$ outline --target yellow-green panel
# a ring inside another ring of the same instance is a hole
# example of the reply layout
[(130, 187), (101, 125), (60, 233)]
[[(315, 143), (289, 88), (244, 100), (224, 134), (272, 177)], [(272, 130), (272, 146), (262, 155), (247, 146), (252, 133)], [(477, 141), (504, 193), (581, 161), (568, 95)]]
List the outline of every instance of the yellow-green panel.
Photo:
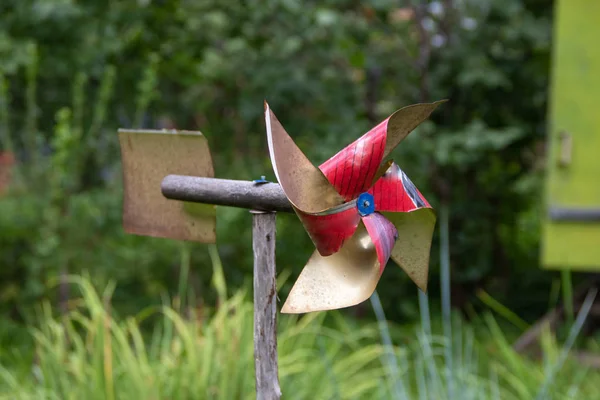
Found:
[(554, 32), (550, 110), (548, 132), (550, 148), (547, 173), (546, 194), (546, 210), (543, 217), (542, 264), (548, 268), (593, 269), (600, 269), (600, 220), (577, 221), (571, 220), (557, 221), (549, 216), (550, 209), (559, 208), (600, 210), (600, 0), (557, 0), (556, 5)]

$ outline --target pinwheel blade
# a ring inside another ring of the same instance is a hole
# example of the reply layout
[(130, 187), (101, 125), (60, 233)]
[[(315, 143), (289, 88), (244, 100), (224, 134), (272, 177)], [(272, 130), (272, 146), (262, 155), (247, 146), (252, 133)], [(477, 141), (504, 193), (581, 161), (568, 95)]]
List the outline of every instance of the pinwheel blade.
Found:
[(398, 239), (395, 244), (390, 257), (400, 266), (411, 279), (423, 292), (427, 291), (430, 251), (432, 238), (435, 226), (436, 219), (435, 214), (431, 208), (422, 208), (409, 212), (384, 212), (383, 214), (396, 228), (398, 232)]
[(400, 168), (397, 164), (392, 163), (388, 169), (374, 185), (369, 191), (373, 196), (375, 201), (375, 209), (379, 211), (385, 211), (406, 212), (425, 207), (430, 208), (431, 206), (420, 192), (404, 172)]
[(392, 114), (387, 121), (387, 137), (383, 154), (383, 158), (386, 158), (395, 147), (411, 132), (419, 125), (430, 116), (433, 111), (441, 104), (447, 101), (446, 100), (443, 100), (432, 103), (427, 103), (411, 105), (401, 109)]
[(319, 167), (324, 174), (340, 195), (347, 201), (354, 199), (361, 193), (365, 191), (371, 186), (374, 177), (381, 163), (383, 157), (386, 141), (386, 132), (387, 120), (385, 120), (322, 164)]
[(381, 271), (382, 273), (388, 261), (398, 235), (397, 228), (382, 215), (378, 213), (374, 213), (361, 218), (369, 234), (371, 239), (375, 245), (378, 256)]
[(353, 235), (360, 221), (360, 216), (355, 202), (350, 202), (334, 208), (325, 213), (315, 214), (309, 214), (296, 210), (296, 212), (320, 255), (325, 257), (335, 253), (342, 247), (345, 241)]
[(312, 164), (287, 133), (266, 102), (265, 103), (265, 119), (270, 156), (273, 168), (278, 181), (293, 206), (305, 213), (320, 213), (345, 202), (319, 169)]
[(413, 105), (400, 109), (318, 167), (342, 197), (347, 201), (354, 199), (361, 193), (368, 190), (374, 181), (383, 159), (413, 130), (422, 122), (429, 117), (436, 107), (445, 101), (440, 101), (433, 103), (419, 104)]
[(373, 294), (380, 277), (380, 264), (375, 246), (363, 224), (359, 224), (355, 233), (343, 246), (340, 251), (325, 258), (315, 251), (295, 283), (282, 309), (281, 313), (303, 313), (317, 311), (337, 309), (352, 306), (367, 300)]

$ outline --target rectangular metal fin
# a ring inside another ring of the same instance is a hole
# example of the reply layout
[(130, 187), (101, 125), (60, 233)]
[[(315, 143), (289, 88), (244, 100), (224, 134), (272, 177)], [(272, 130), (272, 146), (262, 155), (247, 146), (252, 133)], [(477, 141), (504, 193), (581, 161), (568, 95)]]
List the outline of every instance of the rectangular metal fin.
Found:
[(164, 177), (170, 174), (186, 175), (204, 177), (214, 177), (213, 165), (207, 140), (200, 132), (167, 130), (133, 130), (119, 129), (119, 136), (122, 160), (124, 192), (123, 205), (123, 225), (126, 232), (139, 235), (212, 243), (216, 242), (216, 206), (165, 199), (161, 191), (161, 184)]

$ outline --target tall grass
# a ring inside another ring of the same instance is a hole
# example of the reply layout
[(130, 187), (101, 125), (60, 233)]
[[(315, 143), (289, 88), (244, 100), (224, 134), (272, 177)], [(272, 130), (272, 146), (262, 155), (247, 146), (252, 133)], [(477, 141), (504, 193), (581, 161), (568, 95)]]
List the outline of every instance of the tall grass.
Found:
[[(41, 325), (32, 331), (36, 348), (36, 361), (28, 371), (0, 365), (0, 398), (13, 399), (227, 399), (254, 398), (253, 322), (252, 303), (243, 290), (224, 301), (212, 316), (205, 316), (199, 312), (187, 319), (169, 304), (144, 310), (135, 316), (121, 318), (110, 311), (110, 299), (114, 286), (107, 287), (101, 295), (86, 278), (70, 275), (69, 280), (81, 294), (72, 311), (63, 318), (55, 318), (49, 305), (43, 307)], [(542, 338), (544, 361), (540, 363), (515, 353), (490, 314), (485, 316), (492, 337), (487, 346), (480, 346), (472, 331), (457, 318), (452, 320), (453, 340), (450, 344), (442, 334), (427, 335), (418, 327), (413, 340), (402, 348), (391, 344), (390, 327), (386, 324), (357, 326), (338, 312), (280, 317), (278, 342), (281, 387), (287, 399), (593, 399), (597, 390), (594, 381), (600, 374), (582, 368), (567, 357), (596, 294), (590, 293), (564, 347), (560, 347), (549, 332)], [(453, 372), (447, 375), (447, 349), (453, 352)], [(376, 295), (371, 302), (379, 317), (383, 311)], [(453, 396), (447, 391), (452, 378)], [(383, 335), (383, 346), (379, 342), (379, 335)]]
[[(168, 305), (155, 309), (148, 309), (133, 317), (120, 318), (110, 313), (110, 297), (114, 287), (109, 287), (100, 296), (88, 280), (72, 275), (68, 281), (79, 288), (82, 297), (80, 306), (62, 319), (55, 318), (48, 304), (44, 307), (42, 324), (34, 332), (37, 360), (31, 372), (19, 374), (5, 367), (0, 368), (0, 392), (3, 398), (78, 399), (201, 399), (214, 398), (225, 399), (254, 398), (253, 321), (252, 305), (245, 292), (240, 292), (225, 301), (209, 319), (199, 316), (186, 319)], [(370, 398), (374, 392), (386, 396), (385, 372), (379, 360), (384, 348), (377, 343), (377, 330), (374, 325), (356, 329), (339, 315), (311, 314), (301, 318), (291, 317), (281, 318), (279, 330), (280, 380), (286, 397), (298, 399), (331, 398)], [(150, 336), (143, 333), (150, 319), (154, 319)], [(329, 317), (333, 319), (326, 328), (323, 320)]]
[[(70, 275), (69, 282), (77, 288), (81, 295), (65, 318), (57, 318), (47, 303), (43, 308), (40, 327), (32, 330), (36, 348), (36, 362), (27, 370), (0, 365), (0, 398), (13, 399), (225, 399), (254, 398), (253, 321), (252, 304), (244, 290), (223, 301), (214, 314), (207, 316), (199, 311), (187, 318), (168, 304), (144, 310), (135, 316), (119, 317), (111, 312), (110, 299), (114, 286), (109, 286), (100, 295), (86, 278)], [(568, 353), (596, 294), (591, 292), (578, 316), (565, 346), (560, 347), (549, 332), (542, 338), (544, 361), (540, 363), (515, 353), (492, 316), (485, 315), (491, 334), (485, 346), (479, 345), (472, 330), (455, 317), (452, 322), (453, 338), (451, 343), (441, 334), (426, 335), (420, 327), (405, 347), (391, 344), (391, 328), (382, 317), (377, 325), (368, 324), (360, 327), (337, 312), (280, 317), (278, 342), (281, 387), (285, 398), (304, 399), (592, 399), (596, 392), (595, 380), (600, 374), (582, 368), (568, 358)], [(453, 365), (452, 375), (447, 373), (447, 350), (452, 351)], [(383, 311), (375, 294), (371, 302), (379, 317)], [(449, 378), (454, 391), (452, 396), (448, 393)], [(383, 346), (378, 336), (383, 334)]]

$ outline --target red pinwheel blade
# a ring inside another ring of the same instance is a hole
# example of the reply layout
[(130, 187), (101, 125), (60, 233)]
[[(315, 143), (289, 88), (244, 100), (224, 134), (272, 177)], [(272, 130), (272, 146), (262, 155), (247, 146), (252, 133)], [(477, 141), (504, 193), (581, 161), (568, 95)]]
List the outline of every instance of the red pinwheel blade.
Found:
[(397, 111), (321, 165), (320, 169), (341, 196), (347, 201), (354, 199), (361, 193), (366, 191), (371, 187), (374, 177), (383, 159), (413, 130), (431, 114), (442, 101), (432, 103), (418, 104), (405, 107)]
[(379, 167), (383, 157), (386, 141), (386, 133), (388, 120), (386, 119), (354, 142), (339, 152), (320, 166), (319, 168), (342, 197), (347, 201), (354, 199), (361, 193), (366, 191), (371, 185), (374, 177)]
[(360, 217), (354, 201), (335, 208), (328, 213), (314, 214), (308, 214), (297, 210), (297, 214), (316, 247), (321, 256), (328, 256), (335, 253), (341, 248), (345, 241), (353, 235), (360, 221)]
[(375, 201), (375, 209), (379, 211), (406, 212), (422, 208), (432, 208), (427, 201), (404, 172), (400, 168), (397, 164), (393, 163), (386, 172), (373, 186), (369, 191), (373, 196)]
[(394, 244), (398, 236), (398, 233), (396, 227), (382, 215), (378, 213), (373, 213), (362, 218), (362, 220), (376, 248), (381, 273), (385, 267), (394, 247)]

